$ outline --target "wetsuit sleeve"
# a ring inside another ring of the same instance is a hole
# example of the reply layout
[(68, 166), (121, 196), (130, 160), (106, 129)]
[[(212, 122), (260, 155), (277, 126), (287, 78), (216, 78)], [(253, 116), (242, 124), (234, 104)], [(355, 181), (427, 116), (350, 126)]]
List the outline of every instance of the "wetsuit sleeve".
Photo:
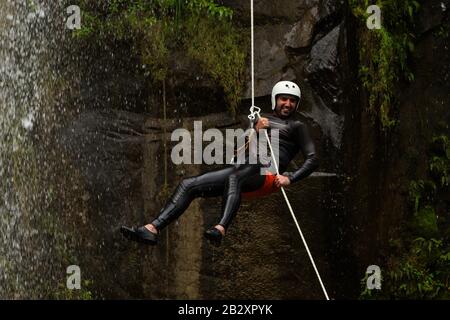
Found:
[(293, 183), (297, 182), (307, 177), (317, 169), (319, 165), (319, 161), (317, 157), (314, 144), (311, 138), (307, 128), (303, 123), (297, 122), (295, 128), (296, 134), (300, 147), (300, 149), (305, 158), (305, 161), (301, 167), (295, 172), (286, 174), (289, 178), (292, 184)]

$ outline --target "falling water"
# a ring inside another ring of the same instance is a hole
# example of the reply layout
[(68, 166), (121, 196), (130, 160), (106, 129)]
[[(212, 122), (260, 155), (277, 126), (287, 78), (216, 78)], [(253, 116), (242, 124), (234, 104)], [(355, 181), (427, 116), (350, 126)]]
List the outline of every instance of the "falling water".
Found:
[[(0, 0), (0, 193), (0, 298), (31, 298), (48, 297), (50, 292), (46, 288), (54, 277), (52, 269), (51, 258), (52, 252), (57, 249), (48, 245), (55, 236), (49, 230), (53, 223), (49, 210), (49, 205), (52, 200), (53, 188), (45, 183), (51, 170), (48, 151), (48, 138), (56, 124), (56, 111), (61, 100), (55, 87), (62, 80), (57, 67), (62, 58), (58, 49), (64, 38), (64, 34), (62, 17), (64, 13), (61, 2), (28, 0), (20, 1)], [(49, 227), (44, 233), (42, 226)]]

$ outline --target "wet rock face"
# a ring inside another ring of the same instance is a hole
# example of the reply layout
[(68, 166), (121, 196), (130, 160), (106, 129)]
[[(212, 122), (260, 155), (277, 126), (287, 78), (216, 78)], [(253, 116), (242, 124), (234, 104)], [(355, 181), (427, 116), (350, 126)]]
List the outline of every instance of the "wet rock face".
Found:
[(92, 193), (101, 196), (116, 194), (119, 198), (121, 193), (133, 187), (133, 178), (137, 177), (142, 164), (142, 148), (143, 136), (142, 129), (145, 118), (138, 114), (111, 110), (84, 112), (66, 129), (63, 141), (78, 164), (85, 176), (89, 177), (88, 183)]
[[(131, 62), (115, 60), (113, 69), (107, 58), (99, 58), (99, 63), (87, 76), (81, 90), (82, 102), (89, 107), (63, 130), (63, 141), (82, 175), (88, 191), (84, 198), (89, 205), (89, 222), (95, 231), (81, 235), (90, 239), (91, 255), (85, 257), (86, 272), (96, 277), (95, 287), (106, 297), (115, 298), (269, 298), (321, 298), (322, 294), (284, 202), (279, 195), (243, 206), (223, 247), (217, 250), (208, 245), (202, 237), (203, 230), (214, 224), (220, 215), (220, 199), (195, 200), (182, 217), (161, 234), (160, 243), (156, 248), (148, 249), (123, 240), (117, 230), (121, 224), (131, 225), (147, 223), (157, 215), (170, 193), (183, 178), (212, 170), (211, 166), (175, 166), (170, 160), (170, 145), (167, 173), (165, 177), (163, 139), (160, 126), (156, 133), (148, 125), (148, 117), (162, 118), (162, 87), (145, 82), (142, 71)], [(329, 17), (337, 15), (333, 1), (286, 1), (255, 1), (256, 96), (266, 101), (274, 83), (282, 79), (298, 81), (302, 86), (304, 97), (301, 107), (302, 120), (309, 122), (322, 162), (321, 172), (336, 170), (335, 152), (340, 148), (342, 117), (329, 106), (339, 87), (341, 79), (334, 74), (339, 71), (339, 34), (345, 28)], [(326, 282), (334, 292), (337, 285), (329, 275), (330, 265), (338, 259), (331, 252), (341, 252), (335, 245), (337, 228), (330, 217), (339, 212), (335, 207), (336, 199), (323, 192), (340, 183), (337, 177), (311, 178), (291, 187), (292, 204), (305, 222), (307, 237)], [(199, 68), (181, 54), (172, 59), (174, 79), (166, 83), (168, 118), (199, 117), (226, 110), (223, 95), (208, 78), (199, 72)], [(239, 18), (247, 18), (249, 11), (247, 1), (223, 1), (237, 9)], [(114, 108), (123, 105), (129, 112), (107, 109), (109, 100)], [(213, 127), (231, 126), (223, 119), (212, 123)], [(299, 166), (303, 160), (300, 155), (291, 169)], [(274, 232), (267, 234), (267, 225), (275, 225)], [(168, 192), (163, 192), (164, 180), (168, 181)], [(121, 272), (110, 272), (117, 267)], [(260, 261), (266, 262), (260, 269)]]
[[(136, 223), (142, 218), (143, 210), (142, 179), (144, 137), (142, 133), (145, 117), (139, 114), (122, 111), (105, 110), (101, 111), (87, 111), (72, 121), (61, 133), (61, 141), (70, 157), (72, 163), (79, 170), (85, 193), (81, 199), (89, 206), (85, 224), (88, 228), (79, 226), (79, 233), (77, 241), (82, 242), (89, 254), (77, 253), (79, 261), (86, 278), (93, 280), (93, 287), (99, 296), (131, 298), (143, 291), (139, 281), (141, 267), (132, 263), (137, 261), (135, 256), (136, 252), (128, 250), (118, 231), (119, 225)], [(113, 266), (122, 265), (124, 273), (115, 273)], [(134, 269), (133, 273), (125, 272), (130, 268)], [(112, 287), (111, 283), (117, 284)]]
[[(292, 79), (296, 77), (293, 70), (290, 66), (289, 60), (284, 48), (285, 39), (284, 38), (291, 28), (291, 25), (284, 24), (269, 27), (265, 26), (259, 26), (255, 28), (255, 97), (269, 95), (274, 84), (281, 79)], [(245, 98), (251, 98), (251, 84), (249, 83), (247, 87), (248, 89), (245, 94)]]
[[(350, 231), (348, 241), (352, 244), (360, 274), (374, 261), (382, 261), (393, 252), (389, 242), (393, 239), (397, 239), (406, 222), (410, 219), (412, 212), (408, 204), (409, 198), (409, 185), (411, 181), (424, 178), (428, 161), (430, 144), (432, 137), (446, 130), (448, 135), (450, 95), (450, 74), (449, 35), (436, 32), (440, 28), (428, 29), (439, 23), (448, 30), (450, 24), (448, 14), (442, 12), (441, 4), (448, 4), (448, 1), (425, 1), (422, 6), (416, 21), (421, 34), (416, 39), (415, 49), (408, 64), (416, 79), (410, 83), (400, 82), (396, 96), (399, 100), (398, 109), (399, 125), (394, 134), (389, 135), (387, 142), (385, 133), (380, 131), (373, 123), (364, 103), (356, 100), (357, 108), (349, 106), (347, 117), (352, 120), (346, 122), (344, 145), (346, 146), (346, 174), (353, 180), (348, 185), (346, 200), (346, 209), (349, 219), (348, 230)], [(360, 92), (355, 99), (361, 99)], [(442, 14), (447, 16), (440, 21)]]
[[(123, 240), (118, 232), (119, 225), (146, 224), (156, 216), (171, 192), (184, 177), (197, 175), (213, 169), (209, 166), (175, 166), (169, 159), (165, 177), (163, 139), (160, 126), (154, 133), (146, 112), (161, 118), (161, 87), (152, 87), (144, 81), (139, 71), (120, 64), (113, 70), (103, 70), (109, 62), (99, 58), (99, 65), (88, 75), (80, 93), (83, 103), (93, 108), (84, 111), (61, 132), (62, 142), (82, 176), (86, 191), (82, 198), (89, 208), (86, 225), (90, 228), (78, 228), (78, 236), (87, 243), (78, 254), (84, 273), (94, 280), (94, 286), (100, 297), (112, 298), (197, 299), (322, 299), (323, 295), (289, 212), (280, 194), (250, 202), (244, 201), (221, 249), (211, 247), (202, 236), (203, 230), (217, 223), (221, 212), (221, 198), (195, 200), (184, 214), (160, 235), (160, 244), (154, 248), (143, 247)], [(388, 239), (388, 225), (401, 220), (401, 198), (398, 194), (399, 184), (392, 186), (389, 181), (401, 181), (405, 165), (401, 162), (404, 150), (410, 146), (408, 139), (417, 130), (418, 122), (430, 118), (429, 110), (435, 123), (447, 112), (442, 108), (448, 105), (448, 70), (448, 48), (443, 39), (437, 41), (429, 31), (417, 53), (415, 64), (425, 57), (425, 63), (417, 71), (417, 81), (402, 97), (402, 139), (397, 156), (380, 164), (381, 151), (377, 149), (377, 133), (372, 130), (366, 114), (344, 101), (346, 76), (349, 71), (345, 54), (347, 25), (341, 14), (342, 3), (334, 0), (278, 1), (255, 1), (256, 96), (266, 101), (274, 83), (281, 79), (298, 81), (302, 85), (303, 100), (299, 111), (303, 121), (308, 121), (321, 161), (320, 171), (340, 172), (340, 161), (344, 161), (350, 174), (358, 178), (345, 190), (341, 177), (321, 175), (310, 177), (288, 188), (288, 195), (330, 296), (334, 298), (358, 297), (361, 274), (366, 270), (355, 270), (357, 265), (373, 264), (377, 247), (371, 242)], [(198, 116), (222, 111), (221, 93), (187, 61), (174, 56), (173, 67), (179, 77), (166, 84), (168, 104), (178, 114), (169, 114), (170, 119), (187, 115)], [(222, 2), (234, 7), (243, 23), (248, 23), (249, 3), (245, 1), (226, 0)], [(430, 7), (422, 30), (430, 30), (435, 26)], [(219, 117), (210, 126), (223, 128), (236, 124)], [(123, 103), (128, 112), (103, 109), (109, 106), (108, 98), (119, 108)], [(346, 124), (346, 135), (343, 139), (344, 111), (350, 116)], [(299, 155), (289, 170), (296, 169), (303, 160)], [(203, 101), (217, 101), (207, 107)], [(422, 128), (424, 135), (430, 134), (427, 128)], [(386, 173), (385, 181), (376, 180)], [(163, 188), (165, 179), (168, 183), (167, 190)], [(417, 113), (410, 113), (412, 104)]]
[(285, 34), (286, 42), (286, 47), (290, 49), (298, 49), (308, 47), (310, 46), (312, 41), (314, 30), (315, 25), (319, 18), (318, 11), (318, 7), (313, 7), (307, 11), (300, 21), (296, 22), (293, 26), (289, 33)]
[[(287, 208), (282, 195), (278, 193), (256, 200), (244, 200), (236, 217), (229, 229), (228, 234), (220, 248), (215, 248), (205, 242), (203, 252), (204, 262), (201, 272), (202, 296), (206, 298), (219, 299), (325, 299), (320, 285), (293, 220)], [(334, 204), (342, 195), (335, 194), (331, 196), (322, 190), (339, 181), (337, 177), (310, 177), (287, 190), (288, 195), (320, 274), (330, 296), (335, 297), (342, 295), (346, 282), (341, 280), (343, 275), (336, 272), (347, 262), (346, 258), (340, 258), (340, 262), (336, 263), (338, 255), (345, 257), (347, 248), (329, 234), (336, 233), (337, 225), (336, 217), (341, 214)], [(216, 223), (220, 210), (220, 202), (207, 198), (202, 206), (205, 216), (206, 226)]]
[[(142, 254), (142, 247), (123, 241), (115, 228), (122, 224), (148, 223), (159, 211), (169, 196), (160, 192), (164, 183), (163, 138), (143, 130), (144, 116), (136, 113), (112, 111), (92, 111), (84, 113), (66, 129), (67, 144), (85, 177), (91, 193), (91, 213), (97, 227), (95, 242), (106, 243), (94, 253), (97, 261), (91, 273), (100, 275), (97, 285), (107, 297), (185, 298), (189, 299), (208, 298), (265, 298), (269, 299), (322, 298), (321, 291), (287, 209), (279, 195), (250, 204), (245, 202), (222, 249), (213, 249), (202, 237), (203, 230), (214, 224), (220, 215), (220, 199), (195, 200), (184, 214), (162, 234), (159, 246)], [(328, 106), (341, 80), (335, 76), (339, 66), (338, 44), (340, 28), (330, 29), (328, 19), (335, 12), (335, 8), (330, 1), (289, 1), (255, 1), (255, 46), (256, 96), (266, 101), (274, 83), (282, 79), (296, 81), (303, 85), (304, 99), (301, 107), (303, 120), (308, 121), (322, 159), (322, 171), (335, 170), (336, 164), (327, 148), (335, 150), (339, 149), (341, 118)], [(334, 258), (330, 258), (335, 247), (337, 227), (332, 227), (328, 213), (336, 200), (320, 192), (339, 182), (337, 178), (323, 178), (309, 178), (291, 188), (292, 205), (306, 222), (306, 232), (325, 280), (333, 292), (336, 284), (328, 274)], [(225, 104), (218, 99), (222, 95), (191, 61), (185, 59), (173, 56), (173, 72), (179, 76), (166, 83), (166, 91), (169, 117), (201, 116), (222, 111)], [(172, 165), (169, 155), (168, 172), (169, 190), (174, 189), (182, 178), (213, 170), (208, 166), (197, 167)], [(154, 117), (162, 117), (162, 88), (152, 86), (150, 95), (154, 98), (140, 104)], [(119, 91), (138, 96), (145, 95), (147, 84), (138, 77), (134, 88), (127, 89), (129, 82)], [(247, 18), (249, 11), (248, 3), (240, 1), (223, 1), (237, 8), (239, 18)], [(101, 271), (118, 264), (122, 272), (112, 275)], [(105, 79), (99, 92), (108, 92), (111, 81), (104, 73)], [(90, 101), (97, 99), (95, 90), (88, 90), (85, 97)], [(304, 161), (299, 155), (293, 168), (298, 167)], [(118, 285), (114, 288), (104, 290), (113, 280)], [(267, 225), (274, 225), (274, 232), (267, 234)], [(311, 77), (311, 83), (304, 81), (307, 75)], [(207, 106), (203, 102), (217, 100)], [(123, 79), (133, 79), (133, 73)], [(315, 91), (316, 87), (323, 87), (323, 91)], [(248, 88), (245, 98), (251, 96)], [(212, 126), (224, 125), (223, 121)]]
[(305, 72), (309, 82), (328, 107), (332, 106), (340, 101), (343, 92), (342, 85), (342, 81), (339, 68), (340, 64), (338, 46), (342, 28), (341, 26), (338, 26), (329, 33), (315, 43), (311, 50), (309, 61), (305, 68)]
[[(289, 49), (301, 49), (309, 46), (313, 37), (315, 24), (318, 18), (318, 9), (316, 1), (308, 2), (300, 2), (284, 1), (289, 5), (263, 1), (255, 5), (255, 77), (255, 96), (264, 96), (269, 95), (274, 84), (281, 79), (288, 80), (296, 80), (297, 76), (292, 65), (292, 60), (288, 52)], [(251, 85), (249, 81), (247, 84), (247, 90), (244, 94), (244, 98), (250, 98), (251, 92)], [(244, 12), (250, 12), (250, 8), (247, 8), (247, 4), (243, 5), (231, 4), (241, 10), (247, 10)], [(257, 21), (257, 17), (265, 14), (271, 15), (271, 19), (262, 18)], [(275, 13), (270, 11), (272, 6), (277, 6)], [(250, 66), (247, 67), (246, 74), (250, 75)], [(279, 8), (290, 8), (285, 12)], [(246, 20), (246, 15), (240, 18)], [(256, 9), (257, 5), (260, 9)]]
[[(87, 52), (80, 49), (73, 55), (82, 57), (75, 62), (78, 79), (77, 83), (80, 91), (77, 97), (81, 106), (85, 106), (87, 110), (118, 109), (138, 113), (146, 113), (154, 117), (163, 117), (163, 82), (153, 83), (148, 79), (149, 71), (136, 55), (130, 54), (130, 46), (122, 43), (109, 44), (105, 47), (100, 48), (91, 43)], [(165, 83), (165, 90), (166, 94), (165, 101), (169, 117), (201, 116), (202, 114), (226, 111), (228, 107), (223, 90), (217, 86), (217, 82), (204, 72), (198, 62), (188, 57), (185, 52), (176, 52), (169, 58), (170, 74)], [(95, 56), (89, 52), (96, 52)]]
[(440, 1), (431, 1), (427, 5), (423, 7), (419, 14), (420, 16), (418, 29), (422, 34), (440, 25), (443, 21), (443, 20), (450, 9), (450, 1), (446, 0)]
[[(268, 95), (274, 83), (282, 79), (302, 81), (304, 77), (302, 73), (294, 72), (296, 68), (292, 64), (301, 64), (301, 60), (306, 61), (312, 45), (342, 22), (341, 12), (342, 8), (342, 2), (325, 0), (317, 1), (283, 1), (283, 3), (265, 1), (255, 2), (254, 10), (255, 14), (255, 75), (257, 82), (255, 96), (262, 96)], [(224, 3), (230, 5), (240, 12), (250, 12), (249, 4), (233, 1), (224, 1)], [(246, 22), (247, 15), (238, 16), (242, 22)], [(249, 88), (243, 96), (247, 98), (250, 96)], [(247, 74), (251, 71), (248, 67)], [(272, 17), (266, 19), (266, 15)], [(248, 82), (247, 88), (251, 87)]]
[[(258, 1), (254, 1), (254, 10), (255, 20), (262, 21), (279, 21), (277, 22), (286, 21), (293, 22), (299, 19), (307, 9), (317, 4), (320, 0), (293, 1), (289, 0), (274, 1), (266, 0), (260, 0)], [(221, 0), (223, 4), (231, 7), (241, 15), (244, 17), (250, 17), (250, 1), (228, 0)]]

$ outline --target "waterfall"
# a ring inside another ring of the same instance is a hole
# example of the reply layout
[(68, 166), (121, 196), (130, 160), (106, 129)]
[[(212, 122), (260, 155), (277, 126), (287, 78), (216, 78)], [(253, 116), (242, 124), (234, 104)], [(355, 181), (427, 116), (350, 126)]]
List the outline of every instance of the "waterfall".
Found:
[(63, 58), (59, 48), (64, 38), (64, 26), (63, 19), (65, 12), (60, 1), (21, 1), (1, 0), (0, 5), (0, 236), (0, 298), (36, 298), (48, 296), (45, 285), (52, 276), (50, 255), (55, 249), (45, 241), (49, 234), (41, 234), (41, 224), (51, 224), (51, 217), (47, 209), (52, 197), (52, 188), (44, 183), (51, 166), (48, 162), (46, 136), (51, 133), (60, 97), (54, 87), (61, 75), (57, 68)]

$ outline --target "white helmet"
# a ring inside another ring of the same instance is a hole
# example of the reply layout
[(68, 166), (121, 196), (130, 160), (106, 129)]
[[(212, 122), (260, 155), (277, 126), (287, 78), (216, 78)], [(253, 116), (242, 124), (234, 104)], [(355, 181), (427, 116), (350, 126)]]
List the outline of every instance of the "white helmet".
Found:
[(276, 106), (276, 96), (280, 94), (287, 94), (295, 96), (299, 99), (298, 100), (295, 111), (298, 108), (301, 96), (301, 92), (299, 86), (293, 82), (289, 81), (280, 81), (274, 85), (271, 96), (272, 106), (272, 110), (274, 110)]

